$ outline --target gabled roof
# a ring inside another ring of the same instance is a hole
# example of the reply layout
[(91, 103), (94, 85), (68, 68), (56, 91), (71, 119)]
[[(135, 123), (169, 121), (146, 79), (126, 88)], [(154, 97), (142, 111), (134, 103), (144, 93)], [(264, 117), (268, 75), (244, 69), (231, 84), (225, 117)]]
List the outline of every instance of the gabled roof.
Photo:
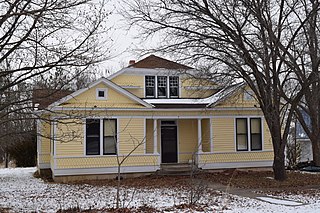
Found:
[(46, 88), (47, 89), (35, 89), (33, 90), (32, 99), (33, 106), (39, 109), (39, 110), (44, 109), (50, 105), (51, 104), (64, 97), (73, 93), (73, 91), (67, 90), (50, 89)]
[(246, 83), (242, 83), (244, 82), (236, 84), (235, 84), (225, 88), (216, 93), (210, 97), (206, 98), (210, 103), (206, 107), (215, 106), (224, 101), (234, 94), (237, 91), (241, 88), (244, 88), (246, 85)]
[(121, 74), (126, 73), (130, 73), (133, 71), (137, 71), (142, 72), (142, 70), (146, 71), (146, 70), (155, 72), (154, 71), (158, 72), (160, 70), (174, 71), (177, 72), (183, 70), (194, 70), (194, 68), (175, 62), (153, 55), (151, 55), (147, 57), (114, 73), (112, 75), (108, 76), (109, 81), (110, 80)]
[(146, 102), (139, 98), (133, 94), (124, 89), (112, 82), (107, 79), (103, 77), (92, 83), (86, 88), (81, 89), (53, 103), (48, 106), (50, 108), (55, 107), (61, 104), (66, 102), (71, 99), (83, 93), (93, 87), (101, 83), (103, 83), (107, 86), (120, 93), (132, 100), (137, 102), (146, 107), (151, 108), (153, 107), (153, 105)]
[(179, 63), (168, 60), (154, 55), (151, 55), (147, 57), (127, 67), (142, 68), (149, 68), (153, 69), (156, 68), (173, 69), (177, 70), (181, 69), (185, 70), (192, 69), (194, 69), (190, 67)]

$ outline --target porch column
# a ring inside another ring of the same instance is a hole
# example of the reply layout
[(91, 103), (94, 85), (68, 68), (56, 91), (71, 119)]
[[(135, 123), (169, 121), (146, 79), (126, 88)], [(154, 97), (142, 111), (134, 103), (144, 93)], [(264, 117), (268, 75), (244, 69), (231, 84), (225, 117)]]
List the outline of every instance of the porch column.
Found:
[(198, 119), (198, 153), (202, 153), (202, 134), (201, 123), (201, 119)]
[(158, 152), (157, 148), (158, 150), (157, 145), (157, 135), (158, 137), (157, 130), (157, 119), (154, 119), (154, 125), (153, 123), (154, 130), (153, 128), (154, 141), (153, 139), (154, 145), (153, 143), (154, 147), (154, 154), (158, 154)]

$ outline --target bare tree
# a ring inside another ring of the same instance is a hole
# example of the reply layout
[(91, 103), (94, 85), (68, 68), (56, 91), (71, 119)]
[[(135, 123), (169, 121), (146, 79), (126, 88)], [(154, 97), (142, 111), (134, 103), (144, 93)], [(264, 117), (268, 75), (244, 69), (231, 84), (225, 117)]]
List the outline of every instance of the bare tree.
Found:
[[(299, 76), (295, 75), (295, 70), (301, 70), (301, 66), (294, 56), (292, 49), (292, 45), (297, 39), (305, 23), (310, 20), (310, 12), (301, 18), (296, 11), (300, 9), (301, 4), (297, 1), (284, 1), (266, 0), (262, 1), (252, 0), (203, 1), (189, 0), (185, 1), (179, 0), (141, 1), (136, 0), (128, 4), (128, 10), (123, 15), (130, 20), (131, 26), (139, 26), (143, 36), (148, 37), (162, 33), (163, 37), (160, 46), (149, 51), (160, 51), (168, 54), (173, 53), (183, 59), (200, 65), (204, 64), (211, 65), (210, 76), (220, 75), (229, 76), (235, 79), (241, 79), (245, 81), (254, 93), (259, 105), (263, 112), (272, 137), (274, 153), (274, 161), (273, 165), (275, 180), (286, 180), (284, 152), (293, 114), (304, 93), (306, 87), (310, 84), (311, 76), (307, 75), (303, 84), (299, 84)], [(300, 17), (301, 23), (297, 21)]]
[[(78, 83), (80, 82), (73, 79), (82, 78), (83, 82), (82, 85), (86, 84), (87, 78), (83, 73), (90, 69), (91, 71), (96, 64), (108, 58), (111, 54), (108, 54), (109, 42), (106, 42), (108, 28), (105, 21), (109, 13), (106, 9), (106, 1), (76, 0), (69, 1), (57, 0), (30, 0), (26, 1), (18, 0), (12, 1), (0, 1), (0, 95), (1, 99), (0, 106), (0, 113), (1, 125), (8, 126), (12, 119), (16, 120), (28, 115), (28, 119), (32, 119), (31, 114), (33, 107), (31, 103), (31, 98), (32, 84), (40, 78), (45, 79), (51, 79), (51, 82), (57, 81), (60, 86), (54, 89), (59, 89), (71, 82)], [(0, 133), (0, 137), (11, 133), (2, 131)], [(19, 95), (11, 95), (14, 93)], [(81, 86), (80, 84), (74, 87)]]
[[(310, 17), (304, 24), (299, 37), (300, 39), (293, 43), (296, 60), (301, 63), (301, 68), (294, 71), (300, 80), (301, 85), (305, 84), (308, 80), (308, 76), (311, 76), (311, 81), (310, 86), (306, 87), (306, 91), (299, 107), (296, 113), (298, 119), (309, 138), (312, 144), (313, 156), (313, 160), (316, 166), (320, 166), (320, 98), (319, 94), (320, 90), (320, 79), (319, 75), (320, 61), (320, 54), (319, 35), (320, 37), (319, 20), (320, 16), (319, 9), (319, 1), (308, 0), (310, 1), (300, 1), (301, 9), (296, 12), (298, 17), (297, 22), (301, 24), (305, 20), (302, 18), (308, 16)], [(311, 118), (307, 120), (304, 116), (305, 112)]]

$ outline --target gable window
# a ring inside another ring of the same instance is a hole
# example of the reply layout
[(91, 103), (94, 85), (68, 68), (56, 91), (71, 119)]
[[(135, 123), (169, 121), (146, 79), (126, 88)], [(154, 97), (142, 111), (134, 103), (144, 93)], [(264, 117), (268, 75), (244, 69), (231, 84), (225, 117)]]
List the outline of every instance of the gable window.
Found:
[(99, 100), (106, 100), (107, 98), (107, 88), (97, 88), (96, 91), (96, 99)]
[[(252, 151), (262, 150), (262, 135), (261, 118), (249, 118), (251, 119), (245, 118), (236, 118), (236, 147), (237, 151)], [(250, 146), (250, 150), (249, 149)]]
[(117, 132), (116, 128), (117, 124), (117, 120), (115, 119), (106, 119), (102, 120), (98, 119), (87, 119), (86, 122), (86, 155), (106, 155), (115, 154), (117, 153), (116, 149), (117, 137)]
[(166, 98), (167, 96), (167, 77), (165, 76), (159, 76), (157, 77), (158, 91), (158, 97), (161, 98)]
[(146, 88), (145, 93), (146, 91), (146, 97), (150, 97), (154, 98), (155, 96), (155, 76), (146, 76), (145, 79), (145, 84)]
[(177, 98), (179, 93), (179, 78), (176, 76), (170, 76), (169, 79), (169, 90), (170, 90), (169, 92), (170, 98)]

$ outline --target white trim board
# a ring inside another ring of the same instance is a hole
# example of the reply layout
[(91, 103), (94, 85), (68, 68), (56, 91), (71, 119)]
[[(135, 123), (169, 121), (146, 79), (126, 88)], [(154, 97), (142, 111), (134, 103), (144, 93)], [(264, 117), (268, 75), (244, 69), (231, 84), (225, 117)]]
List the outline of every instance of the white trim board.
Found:
[(102, 107), (98, 108), (92, 107), (70, 107), (56, 106), (50, 109), (53, 111), (57, 111), (61, 110), (66, 111), (72, 111), (76, 110), (83, 111), (107, 111), (105, 110), (112, 111), (152, 111), (150, 112), (157, 111), (163, 112), (170, 111), (179, 111), (177, 112), (186, 111), (191, 111), (189, 112), (195, 111), (199, 112), (214, 111), (261, 111), (261, 109), (256, 107), (235, 107), (215, 108), (174, 108), (170, 109), (156, 108), (112, 108)]
[(108, 80), (111, 80), (116, 77), (122, 74), (127, 75), (137, 75), (141, 76), (150, 75), (165, 75), (169, 76), (170, 75), (177, 74), (180, 76), (190, 76), (187, 74), (191, 74), (199, 72), (201, 72), (194, 69), (183, 69), (183, 72), (180, 71), (182, 70), (176, 69), (157, 68), (151, 69), (153, 68), (140, 68), (130, 67), (126, 67), (112, 74), (107, 77)]
[(199, 168), (206, 169), (217, 169), (236, 168), (247, 168), (266, 167), (272, 167), (273, 163), (272, 159), (271, 161), (257, 161), (239, 162), (233, 162), (215, 163), (199, 163), (198, 166)]
[[(98, 168), (80, 168), (60, 169), (55, 169), (53, 173), (53, 176), (59, 176), (78, 175), (90, 175), (109, 174), (117, 174), (117, 167), (102, 167)], [(160, 165), (150, 165), (146, 166), (121, 166), (121, 173), (129, 173), (148, 172), (154, 172), (160, 169)]]
[(39, 163), (37, 167), (39, 169), (50, 169), (51, 167), (50, 163)]

